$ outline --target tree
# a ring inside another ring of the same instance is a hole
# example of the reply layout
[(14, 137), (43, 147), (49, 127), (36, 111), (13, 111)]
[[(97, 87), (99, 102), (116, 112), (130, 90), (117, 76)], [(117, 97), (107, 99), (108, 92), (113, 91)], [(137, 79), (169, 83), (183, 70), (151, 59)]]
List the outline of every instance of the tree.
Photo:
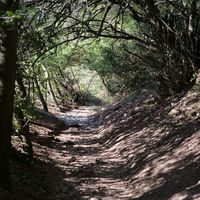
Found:
[(18, 1), (10, 0), (5, 2), (0, 1), (1, 10), (0, 11), (1, 16), (0, 27), (0, 112), (1, 110), (0, 119), (0, 183), (4, 188), (9, 188), (10, 184), (10, 171), (9, 156), (10, 144), (12, 128), (13, 108), (14, 96), (14, 91), (15, 79), (17, 55), (17, 24), (15, 16), (8, 16), (9, 12), (14, 13), (18, 5)]
[[(160, 89), (168, 95), (175, 92), (180, 92), (189, 89), (195, 83), (196, 73), (199, 68), (200, 40), (199, 28), (200, 10), (199, 2), (195, 0), (190, 1), (188, 0), (184, 1), (180, 0), (175, 1), (141, 0), (133, 1), (125, 0), (106, 0), (98, 1), (93, 0), (89, 1), (77, 1), (76, 11), (71, 16), (71, 23), (76, 25), (76, 29), (74, 29), (77, 35), (87, 38), (88, 37), (103, 37), (130, 40), (136, 44), (141, 50), (137, 52), (133, 52), (133, 55), (140, 59), (150, 68), (156, 72), (154, 78), (160, 85)], [(128, 20), (136, 24), (138, 28), (131, 31), (126, 22)]]

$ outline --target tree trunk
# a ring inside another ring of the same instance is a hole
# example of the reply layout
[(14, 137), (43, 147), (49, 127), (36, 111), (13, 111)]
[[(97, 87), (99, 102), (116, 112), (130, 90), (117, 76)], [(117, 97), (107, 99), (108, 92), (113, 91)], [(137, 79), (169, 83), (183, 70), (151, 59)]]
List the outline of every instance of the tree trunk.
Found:
[(75, 91), (73, 87), (73, 82), (72, 84), (73, 81), (68, 78), (70, 77), (67, 77), (68, 80), (66, 82), (66, 78), (64, 74), (63, 73), (61, 68), (59, 67), (61, 66), (58, 66), (59, 74), (63, 81), (62, 80), (62, 84), (68, 92), (72, 95), (76, 92)]
[(42, 90), (41, 92), (40, 86), (38, 82), (36, 73), (35, 72), (33, 68), (33, 70), (34, 81), (38, 94), (38, 96), (42, 104), (43, 108), (47, 113), (48, 111), (48, 107), (44, 97), (43, 98)]
[(8, 188), (10, 187), (10, 161), (9, 163), (10, 153), (11, 140), (12, 124), (13, 112), (14, 94), (15, 79), (16, 69), (16, 62), (17, 58), (16, 54), (17, 40), (17, 32), (16, 28), (11, 28), (7, 29), (3, 27), (0, 27), (0, 112), (1, 110), (0, 117), (0, 183), (3, 187)]
[[(21, 92), (22, 99), (23, 98), (28, 98), (26, 89), (24, 85), (22, 77), (19, 71), (18, 69), (16, 77), (17, 83)], [(19, 70), (19, 67), (18, 68)]]
[(59, 85), (57, 81), (54, 77), (55, 76), (51, 75), (53, 82), (55, 86), (57, 92), (59, 96), (59, 100), (60, 98), (62, 102), (64, 95), (62, 93), (60, 87), (59, 89)]
[(27, 148), (28, 157), (29, 161), (32, 161), (33, 157), (33, 148), (30, 133), (29, 125), (28, 120), (24, 115), (22, 108), (26, 107), (27, 103), (29, 103), (25, 86), (24, 85), (22, 77), (19, 71), (17, 71), (17, 77), (16, 77), (19, 88), (21, 92), (21, 97), (26, 99), (26, 101), (21, 105), (23, 106), (17, 105), (15, 105), (15, 112), (16, 118), (17, 118), (21, 128), (21, 135), (23, 135), (25, 137)]
[(33, 149), (30, 133), (28, 120), (26, 119), (22, 110), (20, 106), (16, 106), (15, 109), (15, 114), (18, 121), (20, 125), (20, 130), (21, 130), (20, 134), (25, 137), (26, 145), (27, 145), (26, 150), (28, 154), (28, 160), (29, 162), (33, 160)]
[(56, 96), (53, 89), (51, 82), (51, 77), (49, 72), (47, 68), (48, 67), (45, 67), (48, 77), (47, 76), (48, 83), (50, 90), (51, 93), (54, 101), (56, 105), (59, 109), (61, 112), (61, 108), (56, 98)]

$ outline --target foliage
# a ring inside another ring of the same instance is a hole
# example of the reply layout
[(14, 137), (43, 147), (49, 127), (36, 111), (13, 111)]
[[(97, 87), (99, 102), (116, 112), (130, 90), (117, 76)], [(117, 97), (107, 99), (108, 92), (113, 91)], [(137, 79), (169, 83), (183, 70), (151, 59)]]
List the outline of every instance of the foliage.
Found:
[[(167, 1), (122, 1), (88, 1), (77, 1), (66, 2), (60, 1), (53, 2), (47, 1), (30, 4), (25, 4), (22, 10), (27, 13), (23, 17), (23, 22), (21, 26), (19, 53), (19, 60), (34, 71), (41, 86), (41, 92), (47, 95), (46, 84), (47, 80), (54, 78), (60, 85), (71, 82), (71, 86), (67, 88), (65, 94), (61, 98), (75, 100), (77, 93), (80, 97), (83, 87), (74, 76), (71, 67), (79, 65), (96, 72), (104, 85), (111, 94), (127, 90), (133, 90), (139, 87), (149, 86), (158, 88), (163, 94), (167, 95), (187, 89), (193, 85), (195, 78), (195, 74), (198, 67), (198, 49), (199, 33), (198, 35), (199, 4), (194, 1), (179, 1), (175, 2)], [(57, 71), (58, 65), (63, 73), (67, 80), (63, 80)], [(52, 86), (54, 91), (62, 86), (56, 86), (51, 79)], [(49, 78), (44, 74), (49, 71)], [(87, 38), (91, 44), (85, 42)], [(76, 40), (76, 42), (71, 43), (69, 42)], [(61, 44), (65, 44), (60, 48)]]
[(98, 39), (100, 40), (95, 40), (92, 44), (88, 46), (84, 46), (85, 53), (85, 57), (84, 66), (96, 71), (102, 79), (104, 84), (108, 90), (112, 94), (121, 93), (134, 90), (134, 89), (146, 86), (149, 84), (149, 79), (153, 77), (153, 70), (151, 70), (142, 62), (136, 57), (135, 57), (133, 53), (138, 51), (138, 47), (132, 43), (128, 43), (122, 40)]
[[(158, 1), (154, 0), (148, 1), (111, 1), (92, 1), (83, 2), (87, 5), (85, 6), (81, 5), (84, 3), (78, 1), (79, 6), (77, 8), (75, 13), (77, 14), (73, 19), (71, 23), (77, 25), (76, 33), (79, 33), (85, 37), (103, 37), (130, 40), (138, 46), (140, 50), (133, 54), (147, 65), (150, 71), (153, 70), (156, 74), (156, 78), (157, 82), (160, 86), (160, 90), (168, 95), (175, 92), (180, 92), (189, 88), (195, 83), (195, 73), (198, 68), (199, 56), (199, 18), (199, 11), (200, 7), (198, 1)], [(134, 29), (134, 31), (130, 31), (129, 24), (125, 23), (127, 19), (133, 22), (137, 22), (139, 29)]]
[(35, 102), (33, 100), (29, 100), (26, 98), (21, 97), (21, 95), (19, 91), (15, 94), (15, 101), (14, 103), (16, 107), (21, 107), (25, 118), (26, 120), (30, 120), (34, 119), (35, 111)]
[[(61, 46), (57, 49), (56, 54), (50, 54), (43, 59), (38, 66), (44, 66), (43, 69), (48, 70), (51, 75), (51, 82), (53, 78), (57, 82), (56, 86), (52, 81), (52, 86), (54, 89), (56, 96), (59, 96), (56, 90), (59, 86), (62, 96), (59, 101), (63, 103), (70, 102), (75, 102), (77, 98), (77, 95), (81, 97), (85, 102), (89, 96), (93, 96), (100, 99), (105, 100), (110, 98), (106, 91), (98, 74), (94, 70), (90, 69), (86, 69), (83, 65), (86, 61), (84, 55), (84, 49), (80, 48), (77, 53), (77, 48), (73, 44), (70, 46)], [(40, 68), (40, 75), (37, 77), (40, 79), (40, 83), (43, 84), (47, 81), (44, 77), (45, 71)]]

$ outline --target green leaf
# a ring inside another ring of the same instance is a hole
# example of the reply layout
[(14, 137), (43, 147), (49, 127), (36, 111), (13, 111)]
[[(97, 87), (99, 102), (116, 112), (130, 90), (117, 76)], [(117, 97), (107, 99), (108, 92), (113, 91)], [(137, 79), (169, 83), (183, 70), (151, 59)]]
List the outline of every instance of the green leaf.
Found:
[(6, 11), (6, 15), (9, 17), (11, 17), (15, 15), (13, 12), (14, 11)]

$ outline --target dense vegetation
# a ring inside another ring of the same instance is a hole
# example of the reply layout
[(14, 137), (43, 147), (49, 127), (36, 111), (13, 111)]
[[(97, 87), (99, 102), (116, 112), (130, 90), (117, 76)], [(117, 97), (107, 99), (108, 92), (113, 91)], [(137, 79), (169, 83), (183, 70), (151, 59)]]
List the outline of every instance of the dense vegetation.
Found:
[[(29, 122), (34, 115), (33, 109), (38, 101), (42, 105), (44, 110), (48, 112), (48, 102), (53, 102), (61, 109), (76, 105), (83, 105), (92, 99), (92, 101), (108, 103), (113, 95), (131, 92), (138, 88), (149, 87), (155, 90), (165, 97), (187, 90), (194, 85), (200, 61), (200, 3), (195, 0), (160, 1), (156, 0), (115, 0), (89, 1), (74, 0), (66, 1), (58, 0), (54, 1), (42, 0), (36, 1), (0, 0), (0, 125), (0, 181), (2, 185), (8, 188), (10, 184), (9, 164), (11, 144), (11, 134), (17, 134), (23, 136), (27, 144), (28, 160), (31, 161), (33, 154), (32, 146), (29, 135)], [(13, 128), (13, 118), (14, 120), (14, 131)]]

